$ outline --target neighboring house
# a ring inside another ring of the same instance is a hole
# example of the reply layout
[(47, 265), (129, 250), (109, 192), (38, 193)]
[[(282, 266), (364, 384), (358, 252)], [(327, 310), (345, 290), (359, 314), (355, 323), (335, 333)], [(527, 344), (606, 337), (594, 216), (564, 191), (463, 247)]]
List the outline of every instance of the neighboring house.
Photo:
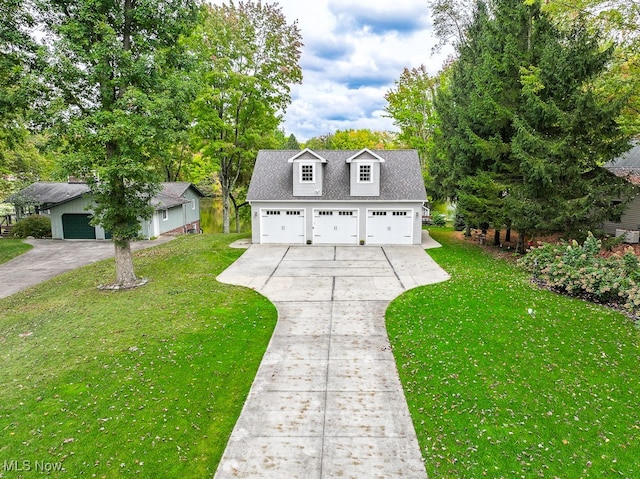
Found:
[[(90, 222), (92, 215), (91, 211), (93, 204), (89, 187), (86, 183), (36, 182), (12, 196), (12, 201), (16, 206), (18, 217), (25, 214), (25, 207), (35, 213), (47, 215), (51, 220), (53, 239), (110, 239), (111, 235), (100, 226), (92, 226)], [(148, 239), (163, 234), (177, 234), (191, 232), (200, 232), (200, 199), (203, 195), (195, 186), (187, 182), (161, 183), (162, 190), (151, 199), (154, 210), (152, 218), (146, 221), (141, 221), (141, 236)]]
[[(620, 177), (625, 177), (629, 181), (636, 186), (640, 186), (640, 143), (636, 143), (631, 149), (620, 157), (605, 164), (603, 167)], [(605, 222), (602, 227), (606, 233), (612, 235), (620, 234), (620, 230), (635, 232), (640, 230), (640, 195), (634, 198), (628, 205), (619, 222)], [(629, 233), (628, 238), (631, 239), (634, 235)]]
[(306, 149), (302, 151), (280, 150), (261, 150), (258, 154), (246, 199), (251, 205), (253, 243), (372, 244), (421, 244), (423, 206), (427, 199), (418, 156), (416, 150), (362, 150), (358, 151)]

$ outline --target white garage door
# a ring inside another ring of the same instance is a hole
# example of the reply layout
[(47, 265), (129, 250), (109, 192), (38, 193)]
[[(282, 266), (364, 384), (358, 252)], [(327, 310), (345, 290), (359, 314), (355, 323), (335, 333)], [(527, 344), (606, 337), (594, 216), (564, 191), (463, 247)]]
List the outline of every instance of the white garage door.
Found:
[(261, 235), (261, 243), (289, 243), (296, 244), (305, 242), (305, 227), (304, 210), (294, 209), (261, 209), (261, 223), (260, 227)]
[(369, 210), (367, 213), (367, 244), (412, 244), (413, 217), (412, 210)]
[(358, 244), (358, 215), (357, 211), (351, 210), (336, 210), (322, 209), (320, 210), (314, 210), (313, 234), (314, 243), (319, 244)]

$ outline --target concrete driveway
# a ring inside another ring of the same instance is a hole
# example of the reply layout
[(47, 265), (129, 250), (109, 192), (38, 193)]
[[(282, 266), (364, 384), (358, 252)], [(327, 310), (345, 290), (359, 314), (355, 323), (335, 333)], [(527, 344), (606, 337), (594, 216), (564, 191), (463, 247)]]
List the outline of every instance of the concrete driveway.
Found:
[(219, 281), (253, 288), (274, 302), (279, 314), (277, 326), (214, 479), (241, 478), (269, 479), (396, 478), (423, 479), (427, 476), (386, 332), (384, 314), (390, 301), (403, 292), (417, 286), (446, 280), (449, 276), (418, 246), (311, 246), (253, 245), (232, 265), (218, 277)]
[[(0, 299), (9, 296), (29, 287), (68, 271), (89, 264), (114, 256), (114, 244), (110, 241), (59, 240), (31, 239), (24, 242), (33, 245), (32, 249), (25, 253), (0, 266)], [(138, 241), (131, 243), (132, 250), (136, 251), (170, 241), (172, 237), (161, 237), (151, 241)]]

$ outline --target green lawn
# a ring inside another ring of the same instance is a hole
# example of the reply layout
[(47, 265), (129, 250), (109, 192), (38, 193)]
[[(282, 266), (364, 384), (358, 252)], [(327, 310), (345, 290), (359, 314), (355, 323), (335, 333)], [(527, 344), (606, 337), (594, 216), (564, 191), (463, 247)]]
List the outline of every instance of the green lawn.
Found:
[(2, 238), (0, 241), (0, 264), (4, 263), (25, 252), (32, 248), (32, 246), (23, 242), (22, 240), (18, 239), (10, 239)]
[(148, 285), (134, 291), (102, 292), (95, 287), (113, 279), (113, 261), (105, 261), (58, 277), (35, 288), (0, 301), (0, 359), (3, 368), (0, 383), (0, 451), (0, 477), (20, 477), (11, 461), (28, 461), (33, 474), (37, 464), (65, 468), (57, 477), (94, 477), (199, 478), (212, 477), (277, 321), (274, 305), (251, 290), (217, 283), (215, 277), (244, 251), (227, 247), (238, 235), (188, 235), (156, 248), (136, 253), (137, 274), (151, 279)]
[(508, 262), (494, 259), (472, 244), (456, 240), (451, 233), (431, 231), (443, 247), (428, 252), (451, 275), (451, 281), (412, 290), (394, 301), (387, 312), (387, 327), (429, 476), (435, 478), (557, 478), (640, 477), (640, 331), (625, 316), (602, 307), (537, 289), (523, 272)]

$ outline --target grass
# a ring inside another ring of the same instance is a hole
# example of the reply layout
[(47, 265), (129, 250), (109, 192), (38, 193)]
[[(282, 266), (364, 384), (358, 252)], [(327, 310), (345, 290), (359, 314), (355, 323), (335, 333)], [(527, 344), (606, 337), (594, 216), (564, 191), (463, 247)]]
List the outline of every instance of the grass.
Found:
[(0, 239), (0, 264), (5, 263), (17, 256), (31, 249), (32, 246), (23, 242), (22, 240), (18, 239), (4, 239)]
[(135, 262), (138, 275), (152, 279), (149, 284), (136, 290), (115, 292), (98, 291), (96, 286), (113, 278), (113, 260), (101, 262), (58, 277), (39, 286), (0, 301), (0, 358), (3, 372), (0, 381), (0, 464), (4, 464), (4, 477), (17, 477), (16, 466), (28, 461), (33, 472), (37, 463), (65, 469), (57, 477), (212, 478), (277, 321), (274, 305), (251, 290), (218, 283), (214, 278), (243, 252), (226, 246), (239, 235), (188, 235), (158, 247), (137, 253)]
[(600, 306), (537, 289), (523, 272), (507, 261), (494, 259), (474, 245), (455, 239), (451, 233), (432, 231), (432, 236), (444, 245), (428, 253), (452, 276), (448, 282), (414, 289), (393, 301), (387, 312), (387, 327), (429, 477), (446, 478), (529, 478), (538, 477), (563, 478), (640, 477), (640, 331), (623, 315)]

